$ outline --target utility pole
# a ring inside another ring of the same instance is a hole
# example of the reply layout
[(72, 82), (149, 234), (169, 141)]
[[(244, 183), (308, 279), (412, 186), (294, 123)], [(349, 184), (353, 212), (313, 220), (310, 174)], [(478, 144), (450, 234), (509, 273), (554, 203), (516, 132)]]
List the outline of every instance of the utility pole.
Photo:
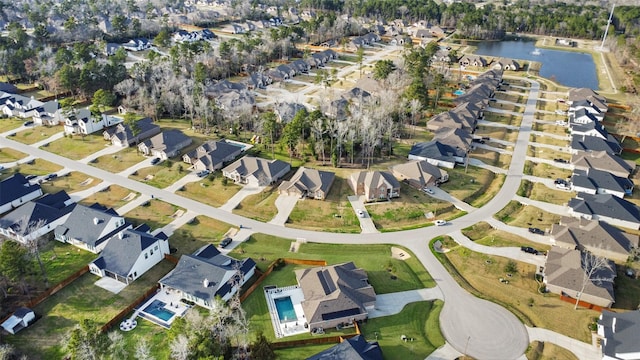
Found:
[(609, 17), (608, 20), (604, 35), (603, 34), (603, 39), (599, 50), (602, 51), (604, 50), (604, 46), (608, 33), (609, 27), (612, 21), (612, 17), (614, 12), (615, 7), (615, 3), (614, 3)]

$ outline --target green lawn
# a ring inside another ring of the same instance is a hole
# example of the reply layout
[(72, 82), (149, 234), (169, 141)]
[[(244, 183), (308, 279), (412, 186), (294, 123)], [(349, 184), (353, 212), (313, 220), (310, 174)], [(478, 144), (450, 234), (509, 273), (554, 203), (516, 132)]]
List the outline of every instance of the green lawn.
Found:
[(126, 148), (114, 154), (104, 155), (93, 160), (90, 164), (110, 172), (117, 173), (122, 171), (146, 159), (141, 154), (137, 152), (137, 147)]
[(118, 185), (110, 185), (102, 191), (93, 194), (81, 200), (80, 203), (90, 206), (92, 204), (97, 202), (109, 208), (117, 209), (125, 205), (128, 201), (123, 200), (132, 193), (136, 196), (128, 200), (132, 200), (140, 194), (138, 193)]
[(197, 182), (191, 182), (185, 185), (182, 190), (175, 193), (177, 194), (207, 204), (214, 207), (219, 207), (226, 203), (226, 202), (242, 188), (240, 186), (229, 180), (224, 186), (222, 180), (223, 178), (222, 173), (218, 171)]
[(454, 197), (477, 207), (481, 206), (492, 198), (498, 192), (504, 181), (504, 175), (500, 174), (495, 174), (489, 170), (473, 166), (469, 166), (466, 171), (463, 167), (457, 167), (453, 169), (447, 169), (450, 179), (439, 187)]
[(47, 276), (51, 285), (59, 283), (75, 272), (79, 270), (97, 257), (97, 255), (88, 251), (82, 250), (72, 245), (53, 240), (41, 247), (40, 256), (43, 262)]
[(56, 172), (62, 169), (62, 167), (58, 165), (48, 161), (38, 158), (33, 160), (28, 163), (21, 164), (10, 169), (0, 174), (0, 180), (10, 176), (15, 172), (19, 172), (26, 176), (31, 174), (41, 176), (54, 172)]
[(549, 250), (550, 246), (538, 244), (537, 243), (533, 244), (525, 238), (519, 236), (508, 232), (492, 228), (491, 225), (483, 221), (462, 230), (463, 234), (473, 241), (481, 245), (496, 247), (510, 247), (533, 246), (540, 251), (544, 251)]
[(569, 178), (572, 174), (572, 170), (564, 169), (544, 163), (536, 163), (527, 160), (524, 167), (523, 172), (524, 174), (531, 175), (538, 177), (554, 179), (560, 178), (564, 179)]
[(21, 159), (24, 158), (28, 155), (19, 151), (15, 150), (11, 148), (0, 148), (0, 163), (2, 163), (13, 162)]
[(277, 185), (273, 185), (266, 188), (260, 193), (245, 197), (235, 209), (233, 209), (233, 213), (239, 215), (264, 222), (270, 221), (278, 212), (275, 205), (275, 201), (279, 195)]
[(223, 235), (230, 230), (233, 226), (218, 220), (204, 216), (197, 216), (193, 222), (181, 226), (169, 239), (170, 246), (177, 249), (177, 252), (173, 255), (177, 257), (184, 254), (191, 254), (203, 246), (211, 243), (216, 244), (222, 239)]
[(180, 161), (165, 161), (157, 165), (141, 168), (131, 175), (129, 177), (133, 179), (161, 189), (173, 184), (188, 173), (186, 170), (188, 164), (183, 163)]
[(494, 215), (495, 218), (507, 224), (514, 226), (526, 228), (529, 227), (536, 227), (545, 230), (550, 230), (552, 225), (559, 222), (560, 218), (560, 215), (550, 213), (531, 205), (526, 206), (516, 201), (510, 201), (504, 208)]
[(101, 134), (91, 134), (83, 137), (81, 136), (65, 137), (50, 143), (47, 147), (42, 149), (74, 160), (78, 160), (86, 157), (100, 150), (104, 149), (105, 145), (110, 145), (110, 143), (105, 141)]
[(124, 214), (128, 220), (133, 222), (135, 226), (144, 223), (150, 226), (152, 230), (163, 227), (176, 219), (172, 216), (179, 210), (185, 211), (184, 210), (174, 205), (155, 199), (148, 201), (146, 205), (140, 206)]
[(27, 144), (33, 144), (43, 140), (55, 134), (63, 131), (62, 126), (46, 127), (48, 126), (36, 126), (38, 127), (29, 128), (19, 132), (14, 136), (9, 139), (21, 142)]
[(86, 174), (79, 172), (73, 171), (63, 176), (60, 176), (52, 180), (41, 183), (44, 192), (49, 193), (54, 193), (63, 190), (69, 193), (85, 190), (97, 185), (103, 181), (98, 178), (91, 177)]
[(14, 118), (3, 118), (5, 119), (0, 119), (0, 133), (3, 133), (19, 127), (23, 124), (25, 120), (24, 119)]

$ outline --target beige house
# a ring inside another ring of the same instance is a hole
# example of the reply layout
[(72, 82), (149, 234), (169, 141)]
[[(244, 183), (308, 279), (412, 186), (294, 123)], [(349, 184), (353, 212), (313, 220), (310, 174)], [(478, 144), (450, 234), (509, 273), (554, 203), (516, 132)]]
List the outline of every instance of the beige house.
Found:
[(400, 184), (391, 173), (382, 171), (361, 171), (351, 175), (349, 179), (349, 184), (357, 196), (364, 196), (365, 201), (389, 200), (400, 196)]
[(291, 168), (290, 164), (279, 160), (268, 160), (249, 156), (245, 156), (226, 167), (222, 169), (223, 175), (236, 183), (243, 184), (247, 184), (253, 186), (265, 186), (276, 182), (289, 172)]
[[(585, 276), (585, 270), (582, 264), (584, 254), (578, 250), (568, 249), (556, 246), (553, 246), (547, 254), (547, 257), (543, 272), (544, 278), (543, 282), (549, 292), (570, 297), (576, 299), (582, 288), (583, 280)], [(598, 275), (599, 278), (608, 278), (612, 281), (605, 281), (589, 280), (580, 298), (581, 301), (602, 307), (609, 308), (615, 301), (613, 285), (613, 280), (616, 276), (615, 264), (611, 263), (611, 269), (602, 269)]]
[(633, 161), (625, 160), (618, 156), (604, 151), (594, 151), (590, 152), (584, 151), (579, 151), (578, 153), (572, 155), (571, 163), (575, 169), (586, 171), (591, 168), (606, 171), (616, 176), (625, 177), (625, 178), (634, 173), (636, 166)]
[(343, 264), (296, 270), (295, 273), (298, 284), (304, 295), (304, 300), (301, 304), (310, 330), (317, 328), (330, 328), (338, 325), (367, 319), (369, 310), (375, 308), (376, 296), (375, 291), (368, 281), (368, 277), (365, 271), (351, 262)]
[(280, 194), (293, 195), (299, 196), (301, 198), (311, 198), (321, 200), (325, 199), (335, 179), (335, 174), (331, 172), (308, 168), (300, 167), (298, 170), (289, 181), (283, 181), (279, 187)]
[(448, 173), (434, 165), (431, 164), (425, 160), (416, 160), (390, 167), (390, 170), (395, 177), (406, 182), (414, 188), (421, 189), (448, 181)]
[(229, 143), (223, 140), (219, 141), (210, 140), (197, 147), (197, 148), (187, 153), (182, 156), (183, 162), (193, 165), (194, 171), (200, 171), (205, 170), (214, 171), (222, 168), (225, 162), (231, 161), (242, 153), (242, 148), (238, 146)]

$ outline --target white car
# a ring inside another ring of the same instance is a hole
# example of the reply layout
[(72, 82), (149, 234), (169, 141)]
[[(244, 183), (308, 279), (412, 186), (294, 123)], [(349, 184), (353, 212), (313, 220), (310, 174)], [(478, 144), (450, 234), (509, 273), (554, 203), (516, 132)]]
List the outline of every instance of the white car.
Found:
[(365, 216), (365, 214), (363, 210), (359, 209), (357, 209), (356, 212), (360, 218), (364, 218)]
[(435, 193), (432, 189), (428, 188), (424, 188), (423, 191), (427, 193), (428, 194), (434, 195), (433, 194)]
[(436, 220), (435, 223), (436, 226), (442, 226), (447, 224), (447, 221), (445, 220)]

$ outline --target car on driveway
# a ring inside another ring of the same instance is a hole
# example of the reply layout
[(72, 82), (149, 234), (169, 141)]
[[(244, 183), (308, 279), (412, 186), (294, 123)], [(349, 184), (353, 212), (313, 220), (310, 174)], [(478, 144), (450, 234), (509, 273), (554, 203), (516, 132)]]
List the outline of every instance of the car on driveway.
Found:
[(49, 181), (54, 179), (58, 177), (58, 175), (54, 173), (53, 173), (46, 175), (44, 178), (45, 181)]
[(423, 191), (427, 193), (432, 195), (436, 193), (431, 189), (429, 188), (424, 188)]
[(365, 216), (365, 214), (363, 210), (361, 209), (356, 209), (356, 210), (357, 215), (361, 218), (364, 218)]
[(210, 173), (209, 170), (203, 170), (198, 172), (197, 171), (197, 176), (201, 178), (205, 177)]
[(545, 233), (544, 231), (538, 228), (531, 227), (527, 230), (531, 233), (540, 235), (544, 235)]
[(25, 121), (23, 124), (24, 127), (25, 125), (25, 127), (34, 125), (34, 122), (30, 120), (29, 121)]
[(32, 174), (30, 175), (25, 176), (26, 181), (27, 180), (31, 180), (36, 178), (37, 176)]
[(151, 161), (151, 165), (155, 165), (159, 163), (160, 162), (160, 158), (156, 158), (158, 157), (154, 158)]
[(535, 249), (531, 247), (527, 247), (523, 246), (522, 248), (521, 246), (521, 251), (522, 251), (526, 253), (533, 254), (537, 255), (538, 253), (539, 252)]
[(568, 163), (568, 160), (567, 160), (560, 158), (556, 158), (555, 157), (554, 162), (560, 163), (564, 163), (564, 164)]
[(447, 224), (447, 221), (445, 220), (436, 220), (435, 223), (436, 226), (442, 226)]
[(228, 246), (232, 241), (232, 239), (228, 237), (224, 237), (226, 238), (222, 239), (219, 245), (220, 248), (224, 248)]

